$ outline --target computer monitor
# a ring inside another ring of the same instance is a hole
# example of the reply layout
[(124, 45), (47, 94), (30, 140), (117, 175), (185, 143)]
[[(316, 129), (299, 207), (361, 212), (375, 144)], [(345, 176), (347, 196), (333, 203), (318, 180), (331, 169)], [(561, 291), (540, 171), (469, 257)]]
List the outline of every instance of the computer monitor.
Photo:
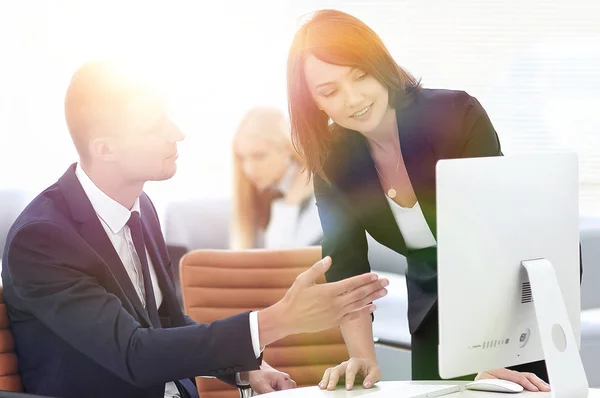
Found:
[(578, 182), (578, 157), (571, 153), (539, 154), (444, 160), (438, 162), (436, 169), (439, 317), (439, 372), (442, 378), (447, 379), (545, 359), (554, 396), (587, 396), (588, 383), (579, 354), (580, 338), (580, 299)]

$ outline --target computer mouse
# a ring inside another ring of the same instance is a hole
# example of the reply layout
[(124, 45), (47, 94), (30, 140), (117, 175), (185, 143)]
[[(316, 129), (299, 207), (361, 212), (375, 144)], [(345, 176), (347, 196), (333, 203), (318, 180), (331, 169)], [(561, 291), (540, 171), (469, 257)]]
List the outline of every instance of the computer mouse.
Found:
[(466, 384), (465, 387), (467, 389), (472, 390), (492, 392), (517, 393), (521, 392), (525, 389), (521, 385), (510, 381), (498, 379), (482, 379)]

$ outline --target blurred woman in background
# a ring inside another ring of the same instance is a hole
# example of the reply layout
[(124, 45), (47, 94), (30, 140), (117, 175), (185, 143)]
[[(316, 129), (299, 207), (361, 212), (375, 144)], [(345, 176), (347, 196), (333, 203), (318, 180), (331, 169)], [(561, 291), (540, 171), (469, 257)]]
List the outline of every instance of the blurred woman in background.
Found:
[(312, 183), (307, 174), (304, 164), (291, 144), (289, 124), (283, 112), (271, 107), (257, 107), (248, 111), (242, 119), (233, 140), (234, 166), (234, 179), (232, 219), (230, 235), (230, 246), (234, 249), (263, 248), (286, 248), (308, 246), (320, 243), (322, 232), (314, 197)]

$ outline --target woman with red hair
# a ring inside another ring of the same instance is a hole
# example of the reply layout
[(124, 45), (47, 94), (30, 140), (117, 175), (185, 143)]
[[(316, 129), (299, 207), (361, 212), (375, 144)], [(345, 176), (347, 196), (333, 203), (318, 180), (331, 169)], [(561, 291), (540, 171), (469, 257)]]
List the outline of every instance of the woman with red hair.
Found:
[[(330, 282), (369, 272), (367, 231), (376, 241), (407, 257), (408, 318), (412, 341), (412, 377), (416, 380), (438, 380), (437, 248), (436, 237), (435, 166), (438, 159), (496, 156), (502, 156), (499, 138), (484, 109), (477, 99), (462, 91), (423, 88), (418, 80), (396, 63), (378, 35), (359, 19), (338, 10), (320, 10), (298, 30), (288, 55), (288, 99), (293, 142), (314, 177), (315, 194), (324, 235), (322, 256), (331, 256), (333, 263), (326, 277)], [(320, 384), (321, 388), (333, 389), (340, 378), (345, 378), (347, 389), (352, 388), (356, 376), (364, 378), (363, 385), (369, 388), (381, 378), (375, 354), (370, 316), (365, 316), (340, 327), (352, 359), (326, 371)], [(532, 391), (549, 391), (544, 361), (512, 368), (521, 371), (498, 369), (480, 373), (478, 377), (502, 378), (518, 383)]]

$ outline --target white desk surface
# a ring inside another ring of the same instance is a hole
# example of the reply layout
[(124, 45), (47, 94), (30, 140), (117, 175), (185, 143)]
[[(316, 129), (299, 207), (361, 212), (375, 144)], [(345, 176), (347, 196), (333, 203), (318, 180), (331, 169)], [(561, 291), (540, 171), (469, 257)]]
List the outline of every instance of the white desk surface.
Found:
[[(404, 384), (424, 384), (455, 384), (463, 386), (469, 382), (463, 381), (442, 381), (422, 382), (400, 381), (380, 381), (372, 389), (365, 389), (361, 386), (355, 387), (350, 391), (346, 391), (341, 383), (334, 391), (320, 390), (317, 386), (311, 387), (305, 387), (275, 392), (260, 395), (261, 398), (350, 398), (362, 396), (371, 393), (377, 391), (390, 391), (389, 398), (401, 398), (393, 391)], [(439, 398), (498, 398), (502, 396), (517, 396), (525, 398), (544, 398), (551, 397), (551, 393), (533, 392), (524, 391), (520, 393), (501, 394), (493, 392), (485, 392), (461, 389), (461, 392), (446, 395)], [(600, 389), (590, 389), (587, 397), (600, 398)]]

